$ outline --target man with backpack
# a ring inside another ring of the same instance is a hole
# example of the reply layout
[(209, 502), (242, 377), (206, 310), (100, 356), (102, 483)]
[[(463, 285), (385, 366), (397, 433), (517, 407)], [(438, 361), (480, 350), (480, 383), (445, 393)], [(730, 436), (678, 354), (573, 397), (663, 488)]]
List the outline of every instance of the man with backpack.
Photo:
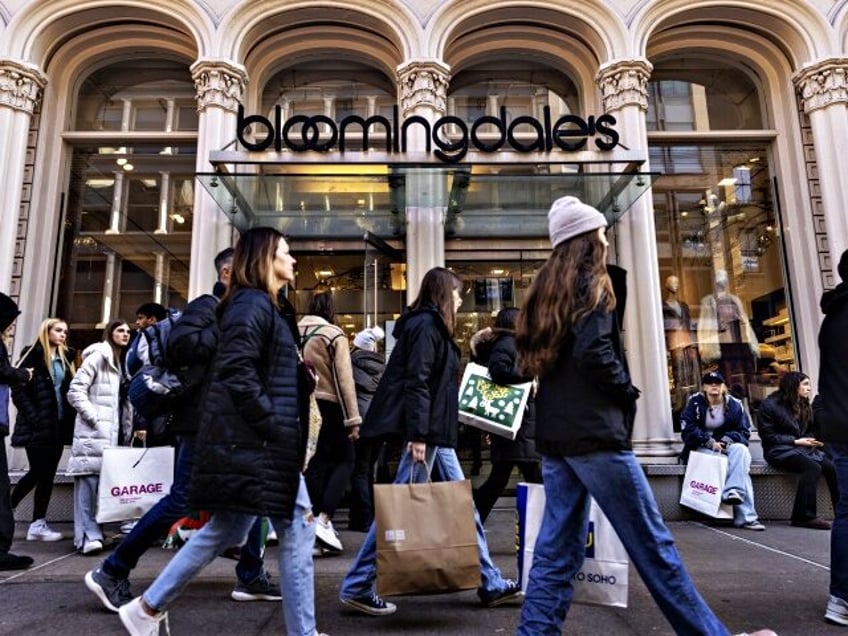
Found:
[[(114, 612), (133, 599), (128, 578), (139, 559), (154, 542), (166, 534), (174, 523), (189, 513), (187, 493), (194, 463), (194, 445), (202, 404), (202, 389), (217, 348), (218, 336), (215, 309), (229, 282), (233, 251), (230, 247), (216, 256), (215, 263), (218, 279), (212, 294), (206, 294), (189, 303), (177, 322), (172, 326), (167, 343), (167, 362), (183, 381), (181, 397), (171, 416), (170, 430), (177, 438), (173, 482), (170, 492), (145, 514), (101, 566), (85, 574), (85, 585), (98, 597), (106, 608)], [(263, 566), (263, 533), (262, 520), (258, 519), (241, 550), (236, 570), (238, 581), (230, 597), (237, 601), (279, 601), (281, 597), (279, 586), (273, 583)]]

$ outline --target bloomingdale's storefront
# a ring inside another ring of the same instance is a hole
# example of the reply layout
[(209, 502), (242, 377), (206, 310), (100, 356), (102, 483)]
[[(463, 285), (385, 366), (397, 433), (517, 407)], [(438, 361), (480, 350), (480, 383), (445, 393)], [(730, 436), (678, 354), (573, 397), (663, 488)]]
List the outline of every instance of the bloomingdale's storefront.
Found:
[(0, 280), (24, 308), (13, 350), (19, 351), (47, 314), (67, 317), (75, 346), (86, 345), (110, 317), (132, 318), (136, 307), (150, 300), (177, 307), (212, 287), (212, 257), (241, 230), (256, 224), (274, 225), (288, 234), (299, 263), (294, 294), (300, 309), (316, 286), (333, 287), (341, 326), (348, 332), (396, 318), (426, 270), (435, 265), (451, 266), (466, 283), (458, 338), (466, 353), (468, 337), (504, 306), (520, 306), (535, 273), (549, 253), (545, 215), (553, 198), (573, 193), (601, 209), (613, 223), (611, 259), (629, 271), (625, 339), (636, 383), (644, 390), (635, 435), (636, 451), (650, 461), (671, 461), (675, 453), (675, 414), (704, 371), (719, 368), (753, 409), (786, 369), (817, 370), (818, 297), (832, 283), (832, 256), (848, 246), (847, 195), (834, 159), (847, 144), (845, 94), (838, 82), (848, 65), (843, 52), (816, 49), (845, 29), (837, 16), (828, 23), (811, 8), (792, 22), (798, 2), (778, 2), (773, 13), (723, 2), (700, 8), (645, 3), (624, 25), (615, 2), (588, 2), (583, 16), (556, 2), (525, 7), (513, 2), (385, 2), (378, 13), (367, 3), (301, 3), (286, 9), (264, 3), (224, 2), (218, 16), (189, 0), (114, 3), (58, 0), (49, 4), (26, 2), (9, 15), (0, 13), (0, 124), (8, 133), (0, 142), (2, 241)]

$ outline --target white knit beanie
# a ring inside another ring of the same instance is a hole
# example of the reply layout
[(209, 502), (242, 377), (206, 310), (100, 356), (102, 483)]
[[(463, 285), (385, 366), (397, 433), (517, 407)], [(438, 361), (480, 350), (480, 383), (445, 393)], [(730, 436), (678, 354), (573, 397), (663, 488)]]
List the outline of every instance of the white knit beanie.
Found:
[(574, 196), (565, 196), (554, 201), (548, 214), (549, 224), (549, 232), (552, 248), (567, 240), (585, 233), (607, 226), (607, 222), (604, 216), (596, 209), (582, 202)]
[(385, 336), (383, 329), (378, 326), (364, 329), (355, 335), (353, 343), (358, 348), (370, 351), (376, 351), (378, 342), (382, 340)]

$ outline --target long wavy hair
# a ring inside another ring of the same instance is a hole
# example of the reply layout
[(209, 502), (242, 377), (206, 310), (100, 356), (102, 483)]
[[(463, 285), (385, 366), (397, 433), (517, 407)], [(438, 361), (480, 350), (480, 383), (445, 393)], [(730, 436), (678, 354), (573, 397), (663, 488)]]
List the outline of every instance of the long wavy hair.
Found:
[(129, 323), (122, 319), (118, 318), (110, 321), (106, 326), (103, 333), (103, 341), (107, 342), (110, 346), (112, 351), (114, 364), (119, 369), (121, 369), (125, 361), (127, 346), (120, 346), (116, 344), (113, 338), (113, 332), (119, 327), (123, 325), (129, 327)]
[(228, 287), (221, 300), (217, 309), (217, 316), (221, 316), (236, 292), (241, 289), (258, 289), (266, 292), (275, 307), (280, 307), (276, 292), (276, 279), (273, 266), (278, 243), (285, 236), (273, 227), (256, 227), (248, 230), (241, 235), (234, 249), (232, 260), (230, 280)]
[[(67, 325), (67, 321), (59, 318), (47, 318), (40, 324), (35, 341), (41, 344), (43, 355), (43, 359), (46, 367), (51, 377), (54, 377), (53, 362), (50, 352), (51, 346), (49, 339), (49, 331), (56, 325), (61, 323)], [(69, 349), (66, 342), (56, 346), (57, 353), (62, 364), (67, 372), (74, 373), (75, 371), (74, 363), (68, 359)]]
[(526, 375), (540, 376), (553, 368), (560, 350), (572, 327), (583, 318), (596, 309), (611, 311), (615, 308), (615, 298), (611, 280), (606, 269), (606, 249), (596, 231), (579, 235), (560, 244), (556, 247), (533, 281), (526, 301), (519, 315), (516, 333), (516, 347), (519, 357), (519, 366)]
[(802, 433), (807, 430), (813, 419), (812, 407), (808, 398), (802, 398), (799, 394), (799, 388), (802, 381), (809, 378), (806, 374), (795, 371), (791, 371), (782, 376), (779, 382), (779, 393), (778, 400), (783, 406), (789, 410), (798, 421), (800, 425), (800, 429)]
[(461, 291), (462, 287), (461, 279), (451, 271), (443, 267), (435, 267), (426, 272), (422, 280), (418, 295), (409, 308), (413, 310), (419, 309), (426, 305), (435, 305), (450, 335), (454, 335), (456, 320), (456, 313), (454, 305), (453, 290)]

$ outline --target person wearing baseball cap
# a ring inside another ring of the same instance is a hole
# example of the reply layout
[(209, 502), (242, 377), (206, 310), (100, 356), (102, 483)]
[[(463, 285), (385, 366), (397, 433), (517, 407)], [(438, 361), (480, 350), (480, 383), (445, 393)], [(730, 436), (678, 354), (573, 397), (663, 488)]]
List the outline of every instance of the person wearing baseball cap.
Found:
[(536, 450), (543, 456), (542, 469), (546, 500), (545, 513), (538, 535), (517, 633), (521, 636), (561, 633), (571, 602), (571, 580), (584, 560), (590, 494), (610, 519), (642, 578), (676, 634), (728, 634), (728, 630), (715, 615), (695, 588), (666, 527), (644, 472), (634, 454), (631, 439), (639, 389), (631, 381), (616, 313), (617, 301), (606, 265), (609, 244), (605, 234), (607, 220), (600, 211), (570, 195), (553, 202), (548, 217), (552, 253), (533, 281), (517, 322), (516, 349), (522, 374), (540, 379), (536, 400)]
[(734, 526), (742, 529), (758, 531), (765, 530), (765, 526), (760, 522), (754, 504), (753, 487), (749, 473), (751, 457), (748, 445), (751, 427), (750, 419), (742, 402), (727, 392), (723, 375), (717, 371), (710, 371), (701, 376), (702, 391), (690, 397), (681, 415), (681, 433), (684, 445), (681, 457), (686, 463), (691, 452), (718, 452), (726, 454), (728, 458), (727, 476), (722, 494), (722, 502), (734, 506)]

